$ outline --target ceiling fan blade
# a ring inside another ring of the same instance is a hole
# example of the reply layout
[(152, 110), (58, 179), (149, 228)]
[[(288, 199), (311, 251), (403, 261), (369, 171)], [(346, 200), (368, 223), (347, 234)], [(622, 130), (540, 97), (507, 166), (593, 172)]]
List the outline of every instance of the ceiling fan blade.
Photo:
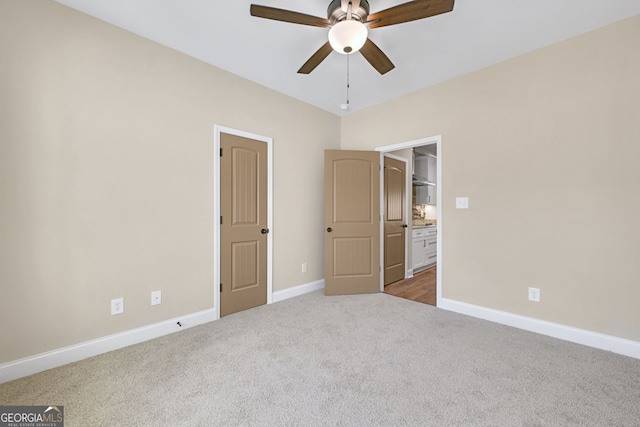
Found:
[(370, 28), (375, 28), (403, 23), (426, 18), (449, 12), (453, 10), (454, 6), (454, 0), (416, 0), (406, 3), (369, 15), (367, 21)]
[(382, 52), (380, 48), (376, 45), (368, 38), (364, 45), (360, 50), (360, 51), (365, 58), (379, 73), (383, 75), (388, 72), (395, 68), (394, 64), (390, 61), (388, 57)]
[(329, 27), (332, 23), (327, 19), (313, 16), (296, 12), (265, 6), (251, 4), (250, 9), (250, 13), (252, 16), (285, 22), (320, 27)]
[(314, 70), (333, 50), (329, 42), (327, 42), (312, 55), (298, 71), (298, 73), (303, 74), (308, 74)]

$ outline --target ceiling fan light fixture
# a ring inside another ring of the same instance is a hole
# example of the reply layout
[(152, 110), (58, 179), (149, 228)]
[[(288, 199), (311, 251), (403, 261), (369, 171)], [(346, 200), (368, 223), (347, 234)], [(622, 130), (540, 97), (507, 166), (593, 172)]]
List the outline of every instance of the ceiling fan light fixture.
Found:
[(344, 54), (348, 54), (356, 52), (365, 44), (368, 34), (367, 27), (361, 22), (354, 20), (346, 20), (336, 23), (330, 30), (328, 36), (330, 44), (335, 51)]

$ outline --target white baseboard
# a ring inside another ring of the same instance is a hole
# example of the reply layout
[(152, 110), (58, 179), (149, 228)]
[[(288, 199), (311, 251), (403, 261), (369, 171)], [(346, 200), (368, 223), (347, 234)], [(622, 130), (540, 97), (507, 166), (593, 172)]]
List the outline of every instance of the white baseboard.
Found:
[(272, 302), (274, 303), (298, 296), (318, 290), (323, 289), (324, 287), (324, 279), (304, 284), (289, 288), (279, 291), (274, 292), (272, 298)]
[(442, 298), (438, 307), (447, 310), (498, 323), (556, 338), (592, 347), (635, 358), (640, 360), (640, 342), (630, 340), (550, 322), (518, 315), (448, 299)]
[[(6, 363), (0, 365), (0, 384), (60, 366), (156, 338), (215, 320), (215, 308), (199, 312), (89, 341)], [(572, 342), (640, 359), (640, 342), (625, 339), (509, 313), (444, 298), (440, 302), (439, 308), (502, 324)], [(274, 292), (272, 302), (278, 302), (324, 288), (324, 279)], [(178, 321), (183, 326), (177, 326)]]
[[(0, 384), (60, 366), (132, 345), (143, 342), (215, 320), (215, 309), (207, 310), (183, 316), (112, 335), (28, 357), (0, 365)], [(176, 323), (180, 322), (181, 326)]]
[[(116, 334), (54, 350), (6, 363), (0, 365), (0, 384), (94, 356), (153, 339), (195, 326), (216, 320), (215, 308), (183, 316)], [(271, 296), (273, 303), (285, 300), (324, 288), (324, 279), (275, 292)], [(178, 321), (183, 326), (178, 326)]]

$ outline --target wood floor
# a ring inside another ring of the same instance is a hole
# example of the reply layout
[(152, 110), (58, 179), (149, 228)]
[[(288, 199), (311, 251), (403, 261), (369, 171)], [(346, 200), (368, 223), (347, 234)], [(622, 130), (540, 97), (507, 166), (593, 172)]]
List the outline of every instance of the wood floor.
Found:
[(415, 274), (412, 278), (400, 280), (384, 287), (384, 292), (388, 294), (423, 303), (436, 306), (436, 283), (437, 267), (435, 266)]

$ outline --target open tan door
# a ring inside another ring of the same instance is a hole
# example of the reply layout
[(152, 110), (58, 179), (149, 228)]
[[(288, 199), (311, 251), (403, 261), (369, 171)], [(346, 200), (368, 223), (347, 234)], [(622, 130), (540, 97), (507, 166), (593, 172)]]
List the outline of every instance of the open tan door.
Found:
[(325, 150), (325, 295), (341, 295), (380, 292), (380, 152)]
[(405, 215), (405, 189), (406, 177), (405, 172), (406, 166), (405, 162), (384, 156), (384, 163), (384, 235), (384, 286), (405, 278), (405, 233), (407, 226)]
[(221, 210), (220, 241), (220, 315), (223, 316), (267, 303), (267, 207), (267, 144), (260, 141), (229, 134), (221, 133), (220, 138), (221, 153), (220, 164), (221, 194), (220, 198)]

